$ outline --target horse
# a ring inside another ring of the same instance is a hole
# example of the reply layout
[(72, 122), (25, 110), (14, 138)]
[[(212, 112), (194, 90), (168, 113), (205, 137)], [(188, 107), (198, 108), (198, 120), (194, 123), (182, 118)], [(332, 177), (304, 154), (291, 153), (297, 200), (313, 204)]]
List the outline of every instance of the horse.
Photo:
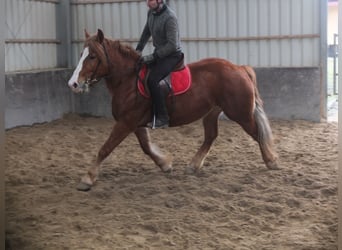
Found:
[[(169, 125), (173, 127), (184, 125), (202, 119), (204, 130), (204, 141), (185, 170), (185, 174), (195, 174), (201, 169), (212, 144), (218, 135), (218, 119), (221, 112), (231, 120), (239, 124), (247, 134), (251, 136), (259, 145), (263, 161), (268, 169), (279, 169), (277, 155), (274, 148), (272, 132), (269, 121), (263, 107), (263, 103), (257, 88), (256, 75), (252, 67), (244, 65), (237, 65), (227, 60), (218, 58), (207, 58), (199, 61), (187, 64), (190, 70), (192, 85), (185, 93), (172, 97), (168, 96), (166, 100), (170, 118)], [(151, 141), (148, 124), (152, 118), (152, 104), (150, 99), (138, 93), (137, 88), (138, 66), (141, 55), (130, 46), (120, 41), (105, 37), (102, 30), (98, 29), (96, 34), (91, 35), (84, 29), (85, 40), (82, 54), (77, 66), (68, 84), (72, 91), (76, 93), (82, 93), (104, 78), (107, 87), (112, 97), (112, 115), (115, 121), (109, 137), (99, 150), (95, 161), (81, 179), (76, 189), (83, 191), (89, 191), (98, 179), (101, 163), (129, 134), (134, 132), (144, 153), (148, 155), (163, 172), (170, 172), (172, 168), (172, 160), (170, 156), (161, 152)]]

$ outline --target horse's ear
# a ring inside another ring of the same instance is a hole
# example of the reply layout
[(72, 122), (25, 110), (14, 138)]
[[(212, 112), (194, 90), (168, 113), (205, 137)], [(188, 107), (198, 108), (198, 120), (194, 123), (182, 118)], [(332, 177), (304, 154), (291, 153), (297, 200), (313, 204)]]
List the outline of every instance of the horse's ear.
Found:
[(84, 31), (86, 39), (87, 39), (91, 36), (90, 35), (85, 28)]
[(100, 29), (98, 29), (97, 35), (97, 39), (99, 43), (102, 43), (104, 39), (104, 35), (102, 30)]

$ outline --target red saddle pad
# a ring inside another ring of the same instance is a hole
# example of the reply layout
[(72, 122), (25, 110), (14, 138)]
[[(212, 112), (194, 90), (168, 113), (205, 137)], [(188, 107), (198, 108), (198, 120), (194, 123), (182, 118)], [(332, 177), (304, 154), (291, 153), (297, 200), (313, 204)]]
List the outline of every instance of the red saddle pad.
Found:
[[(188, 66), (185, 66), (183, 70), (175, 71), (171, 72), (171, 83), (174, 95), (178, 95), (184, 93), (190, 88), (191, 84), (191, 76), (190, 71)], [(149, 97), (145, 90), (144, 84), (142, 83), (141, 79), (145, 79), (145, 77), (147, 73), (147, 69), (146, 65), (144, 66), (143, 66), (139, 73), (138, 88), (138, 89), (142, 96)]]

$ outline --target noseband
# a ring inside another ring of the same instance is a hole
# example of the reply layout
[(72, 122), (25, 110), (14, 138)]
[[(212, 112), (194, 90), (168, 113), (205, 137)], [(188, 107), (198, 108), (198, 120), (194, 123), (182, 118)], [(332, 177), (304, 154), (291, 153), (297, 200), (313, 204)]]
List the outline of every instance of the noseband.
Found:
[[(89, 86), (93, 83), (95, 83), (101, 80), (99, 79), (97, 79), (96, 76), (98, 69), (101, 63), (101, 60), (99, 59), (95, 68), (95, 69), (92, 74), (80, 87), (86, 92), (90, 91), (89, 90)], [(111, 72), (111, 66), (112, 64), (109, 57), (105, 46), (103, 42), (102, 44), (101, 44), (105, 54), (107, 62), (108, 68), (108, 74), (102, 77), (103, 78), (107, 78), (111, 76), (113, 74), (109, 73)]]
[[(91, 78), (86, 79), (86, 81), (82, 84), (79, 86), (86, 92), (88, 92), (91, 84), (98, 82), (103, 78), (107, 79), (113, 76), (113, 71), (114, 65), (110, 59), (107, 49), (103, 41), (101, 44), (105, 55), (108, 67), (108, 73), (99, 79), (96, 77), (99, 67), (102, 62), (99, 58), (95, 68), (95, 69), (92, 73), (90, 77)], [(138, 74), (141, 64), (138, 60), (135, 65), (132, 67), (126, 67), (126, 70), (124, 70), (124, 74), (135, 72)]]

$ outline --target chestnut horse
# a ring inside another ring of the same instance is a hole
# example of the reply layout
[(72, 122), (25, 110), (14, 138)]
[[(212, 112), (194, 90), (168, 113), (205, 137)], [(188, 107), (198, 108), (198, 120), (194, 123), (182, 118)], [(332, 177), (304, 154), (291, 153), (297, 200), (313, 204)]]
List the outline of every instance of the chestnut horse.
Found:
[[(228, 118), (238, 123), (259, 145), (264, 162), (269, 169), (278, 169), (277, 157), (273, 147), (272, 132), (259, 95), (256, 84), (256, 77), (253, 69), (248, 66), (239, 66), (225, 60), (216, 58), (208, 58), (188, 65), (191, 73), (192, 85), (187, 92), (173, 97), (173, 102), (169, 96), (167, 102), (170, 118), (170, 127), (178, 126), (190, 123), (202, 118), (204, 129), (204, 141), (186, 169), (187, 173), (194, 173), (201, 168), (212, 144), (218, 134), (218, 116), (222, 111)], [(170, 157), (161, 153), (151, 142), (147, 124), (152, 118), (151, 100), (137, 93), (137, 66), (140, 56), (133, 48), (118, 41), (105, 38), (103, 32), (99, 29), (95, 35), (91, 36), (85, 31), (86, 38), (83, 51), (79, 62), (68, 84), (73, 91), (78, 93), (87, 90), (89, 85), (97, 82), (103, 78), (112, 97), (112, 112), (115, 122), (109, 137), (99, 151), (96, 160), (83, 177), (77, 188), (84, 191), (89, 190), (94, 184), (99, 174), (100, 164), (130, 133), (134, 132), (144, 153), (150, 156), (153, 161), (165, 172), (172, 171), (172, 161)]]

